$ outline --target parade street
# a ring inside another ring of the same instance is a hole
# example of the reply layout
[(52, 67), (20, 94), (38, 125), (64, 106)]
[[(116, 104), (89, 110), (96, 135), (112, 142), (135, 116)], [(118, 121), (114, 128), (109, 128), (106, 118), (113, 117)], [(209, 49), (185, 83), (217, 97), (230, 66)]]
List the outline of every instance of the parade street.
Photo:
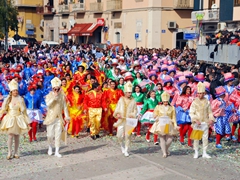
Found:
[(130, 157), (124, 157), (116, 141), (116, 137), (105, 136), (94, 141), (83, 132), (79, 139), (68, 137), (68, 146), (62, 145), (59, 152), (64, 156), (61, 158), (47, 155), (47, 149), (46, 132), (40, 132), (38, 135), (38, 142), (29, 143), (26, 138), (21, 137), (21, 155), (20, 159), (6, 160), (7, 147), (5, 146), (6, 136), (1, 135), (0, 147), (0, 179), (8, 180), (12, 179), (21, 180), (32, 180), (36, 179), (47, 180), (55, 180), (59, 179), (68, 180), (90, 179), (99, 180), (105, 180), (109, 179), (120, 180), (128, 179), (147, 180), (179, 180), (192, 179), (203, 180), (212, 179), (217, 180), (224, 179), (231, 180), (238, 179), (240, 166), (239, 153), (239, 144), (235, 143), (228, 143), (223, 141), (224, 147), (222, 150), (216, 150), (214, 142), (210, 144), (209, 153), (213, 159), (204, 159), (200, 157), (197, 159), (193, 159), (193, 150), (187, 146), (183, 146), (176, 140), (171, 147), (171, 157), (163, 158), (160, 150), (160, 146), (154, 146), (153, 142), (147, 143), (143, 137), (137, 137), (133, 136), (132, 147), (129, 153)]

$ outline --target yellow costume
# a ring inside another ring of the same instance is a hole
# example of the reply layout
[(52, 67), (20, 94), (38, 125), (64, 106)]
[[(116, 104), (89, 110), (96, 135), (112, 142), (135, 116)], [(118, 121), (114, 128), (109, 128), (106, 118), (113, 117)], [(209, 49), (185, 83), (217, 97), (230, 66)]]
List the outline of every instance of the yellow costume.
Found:
[[(0, 113), (0, 117), (2, 117), (3, 114), (7, 113), (4, 117), (0, 126), (0, 132), (2, 133), (18, 135), (26, 133), (29, 131), (28, 124), (32, 123), (31, 122), (26, 112), (26, 106), (24, 100), (21, 96), (14, 97), (10, 95), (4, 100)], [(9, 87), (11, 91), (13, 90), (17, 90), (18, 88), (18, 83), (14, 80), (13, 80), (9, 83)]]
[(1, 112), (1, 115), (7, 112), (2, 121), (0, 130), (2, 133), (19, 135), (22, 134), (26, 133), (29, 131), (28, 124), (31, 123), (29, 118), (28, 117), (26, 112), (26, 108), (25, 103), (22, 97), (20, 96), (15, 97), (11, 97), (11, 102), (9, 103), (9, 107), (6, 107), (6, 102), (9, 101), (10, 96), (8, 96), (4, 101)]
[[(17, 83), (14, 79), (8, 84), (10, 91), (10, 93), (8, 97), (4, 100), (1, 111), (0, 112), (0, 116), (1, 118), (3, 114), (7, 113), (4, 117), (0, 126), (0, 133), (4, 133), (8, 134), (8, 143), (7, 141), (8, 149), (8, 153), (7, 160), (9, 160), (13, 157), (18, 159), (19, 157), (18, 151), (20, 140), (20, 134), (23, 134), (28, 132), (30, 128), (28, 128), (28, 124), (32, 123), (31, 122), (26, 112), (26, 106), (23, 98), (17, 94), (18, 88), (18, 81)], [(14, 151), (14, 156), (12, 156), (12, 149), (13, 137), (14, 139), (14, 144), (15, 142)], [(14, 93), (14, 95), (11, 94)]]
[[(169, 155), (170, 155), (169, 148), (172, 142), (172, 136), (176, 134), (177, 132), (176, 130), (177, 126), (176, 119), (176, 115), (174, 106), (168, 105), (163, 105), (165, 104), (161, 105), (157, 105), (154, 110), (153, 115), (154, 113), (154, 118), (157, 118), (155, 122), (152, 127), (151, 126), (150, 132), (159, 134), (160, 136), (160, 143), (161, 149), (163, 153), (163, 157), (166, 158), (168, 154)], [(170, 98), (170, 96), (167, 92), (163, 92), (161, 96), (163, 102), (169, 102)], [(165, 118), (166, 122), (163, 122)]]

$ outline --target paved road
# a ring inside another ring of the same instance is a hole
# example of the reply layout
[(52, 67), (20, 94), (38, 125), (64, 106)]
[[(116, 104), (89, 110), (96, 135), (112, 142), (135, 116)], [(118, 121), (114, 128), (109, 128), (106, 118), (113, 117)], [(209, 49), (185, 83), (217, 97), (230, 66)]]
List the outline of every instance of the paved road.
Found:
[(46, 132), (38, 133), (38, 142), (30, 143), (21, 138), (21, 158), (8, 161), (5, 159), (7, 151), (6, 142), (5, 144), (6, 136), (0, 135), (0, 179), (8, 180), (12, 179), (21, 180), (57, 180), (61, 179), (66, 180), (77, 180), (81, 179), (104, 180), (108, 179), (121, 180), (129, 179), (144, 180), (184, 180), (188, 179), (205, 180), (211, 179), (218, 180), (222, 179), (231, 180), (239, 179), (240, 163), (239, 144), (231, 143), (230, 144), (224, 143), (224, 150), (216, 150), (213, 143), (209, 149), (212, 159), (193, 159), (193, 149), (181, 145), (175, 141), (171, 147), (172, 155), (166, 159), (162, 157), (159, 146), (154, 146), (152, 142), (148, 143), (144, 141), (144, 137), (139, 138), (133, 137), (132, 147), (130, 151), (130, 157), (124, 157), (120, 150), (115, 137), (110, 137), (106, 136), (94, 141), (83, 134), (80, 139), (72, 138), (69, 137), (67, 146), (63, 145), (60, 151), (64, 158), (59, 158), (47, 155)]

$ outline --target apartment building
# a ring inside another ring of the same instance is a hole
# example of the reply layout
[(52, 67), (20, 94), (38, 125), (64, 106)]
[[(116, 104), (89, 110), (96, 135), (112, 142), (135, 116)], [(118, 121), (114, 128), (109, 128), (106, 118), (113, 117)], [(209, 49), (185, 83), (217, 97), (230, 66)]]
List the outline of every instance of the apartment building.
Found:
[[(43, 34), (43, 29), (40, 25), (41, 21), (43, 18), (43, 16), (39, 14), (37, 14), (36, 9), (37, 7), (42, 6), (43, 2), (42, 0), (15, 0), (13, 1), (14, 5), (18, 8), (19, 15), (18, 16), (19, 25), (18, 23), (19, 30), (18, 28), (18, 33), (20, 36), (27, 37), (31, 37), (35, 38), (39, 41), (42, 41), (44, 33)], [(14, 36), (16, 32), (12, 31), (9, 32), (9, 37), (10, 37)]]
[[(100, 43), (112, 42), (112, 44), (119, 43), (132, 47), (139, 46), (153, 48), (153, 47), (172, 48), (178, 47), (183, 48), (188, 41), (183, 39), (183, 34), (184, 32), (192, 29), (194, 25), (191, 20), (191, 13), (193, 10), (193, 0), (54, 0), (44, 0), (42, 6), (37, 9), (38, 13), (43, 15), (44, 39), (61, 42), (66, 42), (71, 38), (74, 42), (83, 43), (87, 42)], [(137, 42), (134, 34), (138, 35)]]
[[(196, 24), (200, 23), (201, 25), (200, 33), (202, 37), (200, 39), (199, 44), (204, 44), (205, 42), (205, 35), (208, 34), (214, 34), (220, 30), (222, 30), (226, 27), (229, 31), (234, 31), (240, 29), (240, 0), (194, 0), (194, 10), (191, 15), (192, 23)], [(198, 17), (200, 17), (199, 21), (198, 22)]]

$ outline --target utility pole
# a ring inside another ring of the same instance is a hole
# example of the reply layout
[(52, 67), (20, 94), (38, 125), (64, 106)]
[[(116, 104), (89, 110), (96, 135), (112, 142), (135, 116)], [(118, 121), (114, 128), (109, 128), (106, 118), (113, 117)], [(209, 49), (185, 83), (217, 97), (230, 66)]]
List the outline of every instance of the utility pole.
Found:
[[(7, 15), (8, 11), (5, 16), (5, 51), (8, 52), (8, 29), (9, 31), (8, 24), (8, 19)], [(4, 0), (4, 4), (6, 10), (7, 8), (7, 0)]]

